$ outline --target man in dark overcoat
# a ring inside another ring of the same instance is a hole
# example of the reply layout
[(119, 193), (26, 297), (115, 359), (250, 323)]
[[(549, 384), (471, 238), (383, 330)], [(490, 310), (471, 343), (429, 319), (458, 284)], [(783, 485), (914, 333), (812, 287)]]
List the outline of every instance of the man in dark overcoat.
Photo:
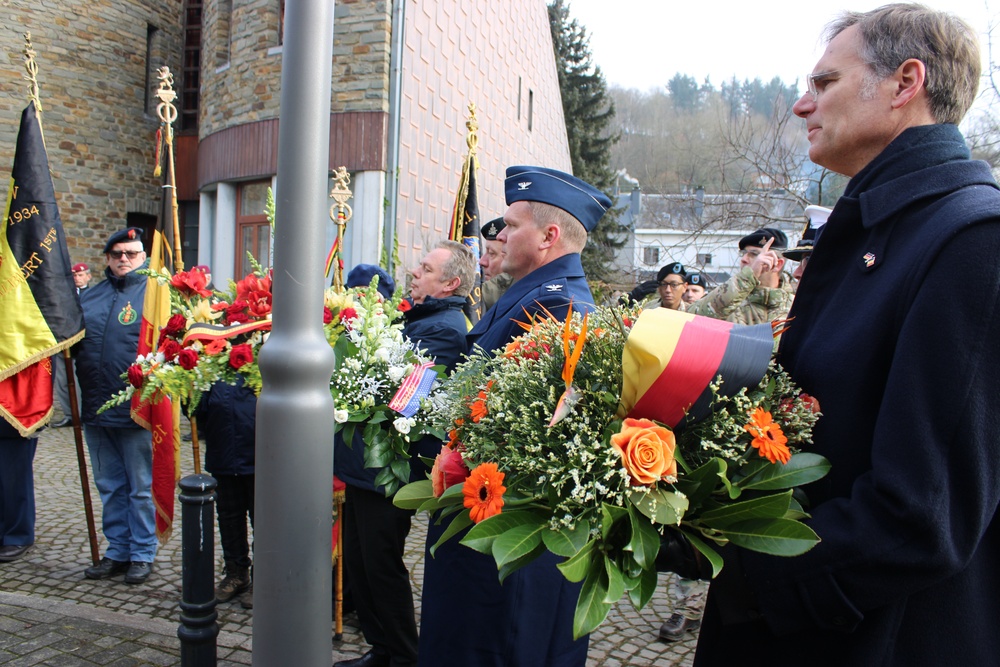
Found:
[[(426, 555), (421, 623), (419, 665), (425, 667), (583, 667), (586, 663), (589, 638), (572, 639), (572, 622), (580, 585), (569, 583), (556, 568), (557, 558), (549, 552), (499, 582), (496, 560), (459, 544), (456, 536), (440, 546), (434, 556)], [(593, 298), (585, 278), (579, 254), (592, 230), (612, 203), (608, 197), (589, 184), (566, 173), (540, 167), (520, 166), (507, 168), (505, 226), (496, 237), (506, 245), (502, 267), (515, 281), (467, 335), (470, 344), (492, 354), (522, 333), (531, 315), (543, 315), (546, 310), (561, 320), (571, 311), (587, 311), (593, 308)], [(433, 545), (445, 527), (432, 522), (428, 530), (428, 546)]]
[(811, 525), (823, 541), (801, 557), (784, 559), (733, 549), (726, 553), (726, 566), (711, 587), (694, 665), (853, 666), (993, 665), (1000, 654), (996, 620), (1000, 615), (1000, 524), (996, 515), (1000, 494), (1000, 415), (996, 408), (1000, 362), (1000, 193), (986, 163), (972, 161), (957, 125), (975, 98), (982, 64), (974, 30), (954, 16), (915, 5), (891, 5), (868, 12), (844, 14), (828, 27), (828, 44), (793, 111), (805, 121), (813, 162), (852, 178), (814, 244), (779, 351), (779, 359), (804, 391), (818, 399), (823, 415), (816, 428), (814, 450), (830, 459), (831, 473), (805, 488)]

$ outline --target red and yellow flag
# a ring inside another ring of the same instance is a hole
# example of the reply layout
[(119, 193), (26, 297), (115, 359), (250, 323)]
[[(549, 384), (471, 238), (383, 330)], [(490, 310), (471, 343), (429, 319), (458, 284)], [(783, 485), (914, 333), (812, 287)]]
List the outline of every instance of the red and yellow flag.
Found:
[(52, 413), (52, 368), (48, 358), (79, 341), (84, 335), (83, 315), (72, 279), (71, 263), (57, 206), (39, 119), (33, 100), (22, 112), (4, 218), (0, 227), (0, 375), (0, 415), (26, 437), (48, 422)]

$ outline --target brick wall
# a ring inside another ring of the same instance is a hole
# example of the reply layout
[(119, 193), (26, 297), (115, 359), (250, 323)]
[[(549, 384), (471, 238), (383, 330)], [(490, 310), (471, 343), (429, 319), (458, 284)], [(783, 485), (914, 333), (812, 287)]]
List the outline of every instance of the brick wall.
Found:
[(155, 69), (165, 63), (178, 72), (181, 3), (175, 0), (3, 0), (2, 5), (5, 27), (0, 33), (0, 147), (0, 182), (8, 183), (20, 114), (27, 102), (23, 63), (24, 31), (30, 31), (36, 55), (43, 113), (42, 124), (58, 203), (73, 261), (85, 261), (95, 268), (103, 267), (102, 247), (109, 233), (125, 226), (127, 212), (158, 213), (161, 182), (152, 176), (154, 136), (158, 123), (154, 105), (146, 114), (145, 100), (147, 25), (158, 27), (154, 42), (149, 96), (156, 87)]

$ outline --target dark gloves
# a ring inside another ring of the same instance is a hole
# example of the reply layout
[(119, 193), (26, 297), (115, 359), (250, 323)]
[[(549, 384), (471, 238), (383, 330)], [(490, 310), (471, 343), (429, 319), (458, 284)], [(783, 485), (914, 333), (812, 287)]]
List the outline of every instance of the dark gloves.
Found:
[(656, 569), (660, 572), (673, 572), (685, 579), (703, 579), (708, 580), (712, 578), (712, 568), (711, 563), (699, 553), (679, 530), (669, 529), (661, 537), (661, 542), (656, 561)]
[(622, 296), (620, 300), (624, 305), (627, 305), (626, 298), (636, 303), (643, 301), (650, 295), (656, 292), (659, 284), (656, 280), (649, 280), (640, 284), (627, 294)]

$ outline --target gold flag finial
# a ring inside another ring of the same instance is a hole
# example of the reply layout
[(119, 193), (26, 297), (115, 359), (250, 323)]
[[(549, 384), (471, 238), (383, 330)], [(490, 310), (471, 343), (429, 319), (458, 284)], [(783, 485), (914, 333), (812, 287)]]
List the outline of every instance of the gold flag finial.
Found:
[(471, 103), (468, 105), (469, 115), (466, 125), (468, 132), (466, 139), (470, 156), (475, 156), (478, 148), (478, 131), (479, 127), (476, 115), (476, 103)]
[(157, 115), (161, 121), (171, 127), (177, 117), (178, 112), (176, 108), (172, 103), (177, 95), (173, 88), (173, 76), (166, 65), (158, 69), (157, 76), (160, 82), (156, 95), (161, 101), (157, 106)]
[(329, 196), (336, 202), (330, 209), (330, 218), (337, 226), (337, 239), (335, 240), (332, 259), (333, 267), (332, 285), (337, 292), (344, 292), (343, 268), (340, 259), (347, 222), (352, 218), (353, 214), (352, 208), (347, 202), (353, 194), (349, 187), (350, 176), (345, 166), (341, 166), (333, 173), (334, 186), (331, 190)]
[(37, 112), (40, 114), (42, 109), (40, 101), (38, 84), (37, 79), (37, 65), (35, 61), (35, 52), (32, 45), (30, 31), (25, 33), (25, 46), (24, 50), (26, 74), (22, 76), (28, 83), (28, 95), (29, 101), (34, 101)]

